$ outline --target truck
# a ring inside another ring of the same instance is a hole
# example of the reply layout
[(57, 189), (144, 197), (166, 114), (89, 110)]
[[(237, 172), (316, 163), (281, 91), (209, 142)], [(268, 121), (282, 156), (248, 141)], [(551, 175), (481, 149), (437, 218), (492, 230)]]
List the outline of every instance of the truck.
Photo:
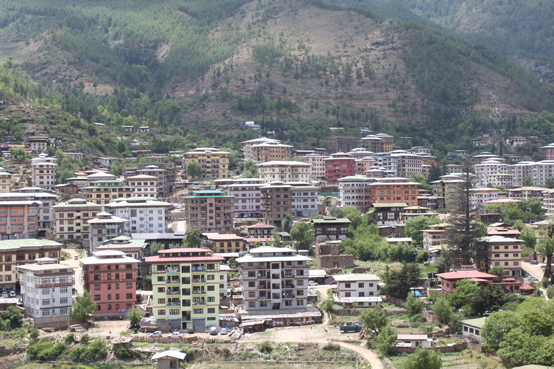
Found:
[(362, 326), (358, 323), (354, 324), (356, 325), (350, 326), (342, 326), (340, 327), (340, 331), (345, 333), (352, 332), (359, 332), (362, 330)]

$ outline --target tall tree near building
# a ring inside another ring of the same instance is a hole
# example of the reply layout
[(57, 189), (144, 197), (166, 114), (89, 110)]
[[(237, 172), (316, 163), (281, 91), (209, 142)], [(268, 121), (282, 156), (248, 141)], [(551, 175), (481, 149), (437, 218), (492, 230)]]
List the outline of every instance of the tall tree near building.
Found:
[(197, 228), (193, 228), (195, 229), (191, 229), (186, 232), (185, 237), (182, 242), (182, 246), (188, 248), (201, 248), (202, 246), (201, 237), (202, 233), (201, 229)]
[(536, 251), (546, 257), (546, 263), (545, 267), (544, 278), (550, 278), (551, 272), (552, 259), (554, 252), (554, 223), (551, 219), (547, 228), (540, 231), (540, 238), (538, 243), (536, 247)]
[(202, 166), (196, 162), (192, 161), (188, 163), (186, 168), (187, 174), (190, 178), (197, 178), (201, 176), (202, 172)]
[(447, 221), (449, 225), (446, 230), (445, 234), (446, 242), (449, 246), (447, 260), (452, 260), (455, 258), (461, 258), (464, 264), (478, 263), (487, 257), (487, 253), (486, 244), (478, 241), (479, 238), (486, 236), (486, 228), (483, 228), (481, 223), (475, 222), (475, 215), (478, 210), (476, 206), (471, 203), (470, 198), (471, 190), (473, 186), (471, 178), (471, 163), (468, 158), (462, 165), (462, 182), (459, 189), (455, 194), (454, 203), (449, 217)]
[(91, 313), (97, 310), (97, 304), (91, 301), (91, 293), (85, 292), (81, 295), (76, 297), (75, 302), (70, 308), (70, 315), (71, 319), (76, 320), (83, 322), (87, 321), (91, 317)]
[(290, 235), (292, 239), (298, 243), (298, 248), (304, 250), (309, 249), (310, 245), (315, 242), (314, 230), (312, 225), (300, 221), (295, 224), (290, 230)]

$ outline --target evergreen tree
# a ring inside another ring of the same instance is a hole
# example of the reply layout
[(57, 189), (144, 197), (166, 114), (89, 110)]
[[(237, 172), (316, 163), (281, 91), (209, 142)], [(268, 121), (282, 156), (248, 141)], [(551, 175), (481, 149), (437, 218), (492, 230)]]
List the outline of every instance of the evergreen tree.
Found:
[(544, 278), (550, 278), (551, 274), (552, 259), (554, 252), (554, 224), (551, 220), (547, 228), (541, 231), (541, 236), (538, 243), (535, 250), (546, 257), (545, 270), (544, 274)]

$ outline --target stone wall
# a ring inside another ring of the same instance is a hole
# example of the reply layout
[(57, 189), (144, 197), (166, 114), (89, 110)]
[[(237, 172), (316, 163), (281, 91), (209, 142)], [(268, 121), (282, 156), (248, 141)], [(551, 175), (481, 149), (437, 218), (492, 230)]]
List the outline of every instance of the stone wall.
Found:
[(69, 316), (67, 315), (65, 316), (59, 316), (41, 317), (37, 317), (33, 318), (34, 323), (34, 327), (39, 329), (44, 328), (54, 328), (57, 330), (63, 330), (68, 329), (70, 324), (78, 323), (70, 321)]
[(354, 260), (354, 255), (345, 254), (343, 255), (320, 255), (316, 256), (316, 263), (319, 268), (341, 268), (346, 269), (355, 267)]

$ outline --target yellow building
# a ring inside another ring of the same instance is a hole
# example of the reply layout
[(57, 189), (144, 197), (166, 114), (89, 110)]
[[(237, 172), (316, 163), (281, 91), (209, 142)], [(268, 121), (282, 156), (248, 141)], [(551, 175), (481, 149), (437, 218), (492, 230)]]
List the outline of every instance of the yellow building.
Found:
[(253, 145), (251, 149), (252, 151), (253, 160), (258, 162), (281, 161), (290, 160), (292, 154), (292, 150), (293, 146), (277, 143), (271, 142), (261, 143), (262, 144)]
[(450, 209), (453, 207), (455, 200), (456, 195), (461, 188), (463, 181), (459, 180), (451, 179), (453, 180), (440, 180), (431, 182), (435, 196), (445, 197), (445, 208)]
[(245, 250), (245, 239), (241, 237), (234, 234), (206, 234), (204, 237), (203, 244), (209, 248), (215, 253), (221, 254), (226, 253), (238, 253)]
[(186, 172), (187, 165), (191, 162), (196, 162), (202, 166), (202, 172), (199, 178), (204, 179), (224, 179), (229, 177), (228, 169), (229, 161), (228, 157), (230, 153), (213, 148), (198, 148), (184, 154), (183, 159), (183, 172), (182, 174), (184, 178), (189, 178)]
[(104, 205), (113, 202), (119, 198), (130, 198), (134, 196), (134, 188), (130, 186), (127, 186), (125, 182), (120, 180), (100, 180), (92, 183), (92, 185), (81, 189), (82, 197), (86, 200), (98, 204)]

